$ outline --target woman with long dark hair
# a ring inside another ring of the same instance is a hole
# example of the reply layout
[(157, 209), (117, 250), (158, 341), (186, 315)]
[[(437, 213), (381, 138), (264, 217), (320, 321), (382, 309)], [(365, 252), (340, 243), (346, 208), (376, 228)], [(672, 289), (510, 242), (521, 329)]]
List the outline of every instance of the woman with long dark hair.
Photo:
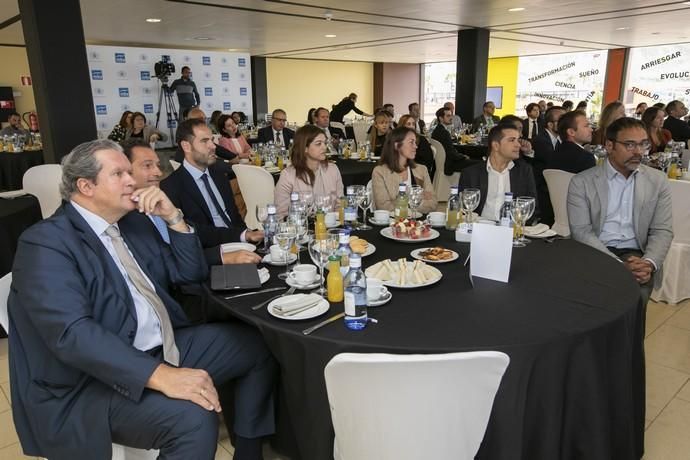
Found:
[(241, 158), (249, 158), (251, 155), (251, 147), (245, 139), (239, 132), (238, 127), (231, 115), (224, 114), (217, 118), (216, 129), (221, 136), (218, 142), (219, 145), (236, 154)]
[(670, 131), (663, 128), (664, 119), (666, 114), (663, 110), (656, 107), (650, 107), (646, 109), (642, 115), (642, 122), (644, 123), (651, 145), (649, 153), (654, 153), (663, 151), (667, 143), (672, 140), (672, 135)]
[[(416, 163), (423, 165), (427, 168), (430, 178), (433, 180), (436, 168), (435, 164), (434, 155), (430, 144), (426, 137), (417, 133), (417, 149), (415, 159)], [(416, 119), (410, 115), (403, 115), (399, 121), (398, 126), (403, 126), (412, 129), (416, 128)]]

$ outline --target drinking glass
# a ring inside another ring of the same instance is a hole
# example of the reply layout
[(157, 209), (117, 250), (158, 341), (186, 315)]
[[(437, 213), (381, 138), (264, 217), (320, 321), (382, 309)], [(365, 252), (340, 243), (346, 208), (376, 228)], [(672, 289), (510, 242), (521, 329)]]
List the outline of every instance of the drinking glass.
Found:
[(313, 262), (319, 267), (320, 273), (320, 287), (313, 292), (324, 296), (328, 293), (324, 286), (324, 267), (328, 262), (328, 258), (334, 253), (338, 246), (337, 237), (330, 234), (322, 239), (314, 239), (309, 242), (308, 247), (310, 256)]
[[(366, 192), (366, 186), (362, 185), (353, 185), (348, 187), (353, 189), (354, 197), (354, 205), (355, 209), (359, 208), (362, 197)], [(353, 224), (353, 228), (358, 230), (361, 229), (361, 224), (359, 224), (357, 220)]]
[(411, 218), (416, 221), (416, 210), (421, 204), (423, 200), (423, 188), (418, 185), (412, 185), (408, 191), (408, 205), (411, 211)]
[(331, 212), (333, 204), (332, 201), (332, 197), (329, 195), (316, 195), (314, 198), (314, 205), (316, 211), (322, 211), (325, 213)]
[(472, 212), (478, 207), (480, 200), (480, 190), (475, 188), (465, 188), (461, 194), (461, 198), (463, 209), (467, 211), (467, 217), (466, 221), (471, 224), (473, 220)]
[(284, 253), (285, 268), (285, 272), (278, 275), (278, 278), (284, 280), (288, 278), (289, 274), (289, 270), (288, 266), (290, 251), (294, 243), (297, 236), (296, 226), (292, 223), (284, 222), (279, 224), (279, 229), (275, 237), (276, 242)]
[(524, 236), (524, 227), (526, 222), (533, 216), (536, 206), (536, 201), (534, 197), (524, 196), (517, 197), (517, 201), (522, 203), (524, 210), (521, 226), (522, 231), (519, 240), (521, 242), (524, 244), (528, 244), (532, 242)]
[(357, 228), (360, 230), (370, 230), (373, 228), (367, 224), (367, 210), (371, 205), (372, 199), (372, 195), (371, 191), (365, 186), (356, 190), (358, 201), (358, 206), (362, 209), (363, 213), (363, 223)]
[(308, 232), (308, 219), (305, 213), (300, 213), (292, 216), (292, 223), (294, 224), (296, 232), (296, 237), (295, 244), (297, 248), (297, 256), (298, 258), (297, 263), (301, 263), (301, 252), (303, 249), (302, 244), (306, 243), (305, 242), (305, 236)]
[(300, 201), (305, 211), (309, 217), (313, 217), (314, 211), (314, 195), (312, 191), (304, 191), (299, 193)]
[(519, 237), (521, 232), (521, 224), (524, 220), (524, 203), (516, 199), (512, 201), (510, 207), (510, 216), (513, 223), (513, 247), (525, 247), (526, 245), (520, 241)]

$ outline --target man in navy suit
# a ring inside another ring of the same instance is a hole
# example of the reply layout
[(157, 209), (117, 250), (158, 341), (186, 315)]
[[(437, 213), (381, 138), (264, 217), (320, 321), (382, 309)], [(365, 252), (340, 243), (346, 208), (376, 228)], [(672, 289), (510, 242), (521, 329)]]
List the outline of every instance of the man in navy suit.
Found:
[(543, 126), (542, 121), (539, 117), (540, 113), (540, 109), (538, 103), (529, 103), (526, 108), (527, 118), (522, 120), (522, 137), (532, 142), (543, 130)]
[(174, 204), (184, 212), (186, 220), (192, 224), (197, 232), (207, 258), (212, 265), (219, 265), (223, 263), (221, 248), (222, 243), (242, 241), (243, 242), (257, 243), (263, 240), (263, 230), (248, 230), (236, 207), (227, 176), (216, 165), (215, 145), (212, 140), (212, 133), (203, 120), (189, 119), (179, 125), (176, 136), (179, 147), (183, 150), (185, 158), (181, 166), (161, 183), (161, 188)]
[(258, 130), (258, 135), (257, 142), (264, 143), (272, 142), (277, 145), (281, 145), (287, 148), (290, 146), (290, 142), (294, 137), (294, 132), (286, 127), (287, 119), (286, 112), (281, 109), (277, 109), (272, 112), (271, 125)]
[(549, 225), (553, 225), (554, 221), (553, 209), (551, 203), (547, 185), (542, 172), (546, 169), (551, 157), (560, 145), (560, 140), (558, 136), (558, 124), (560, 117), (566, 112), (559, 106), (553, 106), (548, 109), (544, 115), (545, 124), (543, 130), (532, 140), (532, 144), (534, 152), (534, 157), (532, 165), (536, 183), (538, 198), (542, 212), (541, 217), (541, 222)]
[[(63, 174), (60, 188), (64, 202), (56, 214), (28, 229), (20, 238), (13, 268), (13, 281), (9, 298), (10, 374), (14, 423), (25, 454), (53, 459), (110, 458), (112, 443), (147, 449), (159, 449), (162, 459), (214, 458), (217, 442), (219, 402), (216, 386), (235, 379), (237, 405), (234, 430), (237, 435), (235, 458), (261, 459), (261, 437), (274, 432), (272, 389), (276, 365), (257, 331), (237, 323), (212, 324), (190, 327), (185, 315), (166, 290), (170, 284), (199, 282), (208, 276), (197, 235), (183, 220), (183, 215), (156, 186), (135, 190), (130, 164), (119, 146), (112, 141), (98, 140), (79, 145), (62, 160)], [(169, 229), (170, 244), (165, 245), (146, 215), (161, 217)]]

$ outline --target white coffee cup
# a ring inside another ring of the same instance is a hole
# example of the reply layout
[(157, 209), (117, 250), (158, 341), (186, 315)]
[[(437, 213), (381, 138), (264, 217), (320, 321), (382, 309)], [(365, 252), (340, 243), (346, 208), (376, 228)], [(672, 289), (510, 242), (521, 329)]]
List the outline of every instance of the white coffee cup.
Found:
[(285, 251), (281, 249), (279, 245), (273, 245), (270, 247), (270, 251), (271, 261), (274, 262), (284, 262), (285, 256)]
[(390, 215), (389, 211), (383, 210), (375, 210), (374, 213), (374, 217), (375, 221), (381, 223), (385, 223), (389, 221)]
[(444, 225), (446, 217), (444, 212), (431, 212), (427, 215), (429, 216), (429, 221), (430, 221), (432, 225)]
[(327, 212), (325, 216), (325, 224), (330, 227), (333, 226), (337, 225), (339, 216), (339, 212)]
[(316, 266), (309, 264), (298, 264), (293, 269), (293, 274), (294, 278), (297, 283), (305, 285), (313, 283), (316, 278), (317, 274)]
[(376, 301), (384, 297), (388, 293), (388, 289), (384, 286), (382, 281), (378, 279), (374, 278), (367, 278), (366, 282), (367, 284), (367, 299), (370, 301)]

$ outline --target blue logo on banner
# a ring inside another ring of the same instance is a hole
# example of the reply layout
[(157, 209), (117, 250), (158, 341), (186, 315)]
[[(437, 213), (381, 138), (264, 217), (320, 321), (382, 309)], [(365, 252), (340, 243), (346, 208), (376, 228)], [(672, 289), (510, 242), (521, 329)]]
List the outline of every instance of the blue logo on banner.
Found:
[(141, 71), (140, 74), (140, 79), (143, 80), (150, 80), (150, 72), (148, 71)]
[(95, 80), (103, 80), (103, 74), (102, 70), (92, 70), (92, 79)]
[(211, 60), (210, 56), (202, 56), (202, 65), (211, 65)]
[(213, 89), (210, 87), (205, 87), (204, 90), (204, 95), (207, 96), (213, 96)]
[(229, 73), (227, 72), (222, 72), (221, 75), (221, 81), (229, 81)]
[(107, 115), (107, 106), (105, 105), (96, 105), (96, 114), (99, 115)]
[(129, 89), (127, 88), (119, 88), (119, 96), (122, 97), (129, 97)]
[(154, 109), (153, 108), (153, 104), (144, 104), (144, 113), (150, 114), (148, 113), (153, 113)]
[(241, 88), (240, 89), (240, 96), (247, 96), (247, 88), (243, 87)]
[(246, 65), (246, 58), (238, 58), (238, 66), (241, 67), (245, 67)]
[(167, 121), (167, 127), (173, 129), (177, 127), (177, 121), (173, 119)]
[(231, 102), (223, 102), (223, 110), (226, 111), (230, 111), (231, 109)]
[(124, 63), (126, 62), (125, 53), (115, 53), (114, 58), (115, 56), (115, 62), (118, 63)]

